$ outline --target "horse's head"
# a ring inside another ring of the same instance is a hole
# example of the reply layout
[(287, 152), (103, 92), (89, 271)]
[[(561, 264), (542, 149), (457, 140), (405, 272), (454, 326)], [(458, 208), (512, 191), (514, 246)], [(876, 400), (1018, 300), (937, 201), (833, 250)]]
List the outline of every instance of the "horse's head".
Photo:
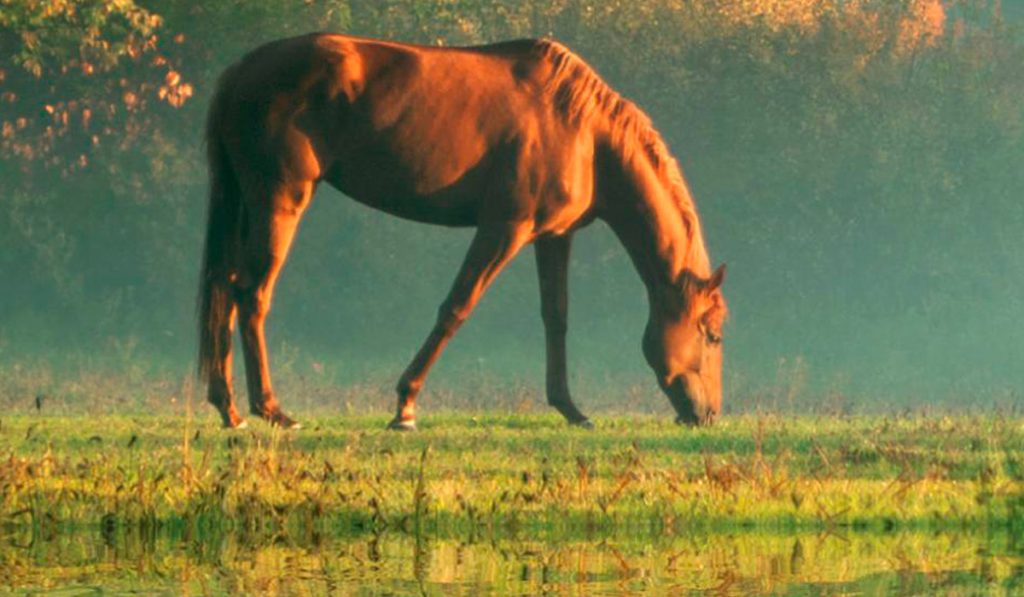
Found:
[(720, 289), (726, 271), (723, 264), (708, 279), (697, 279), (686, 273), (680, 283), (652, 302), (651, 313), (643, 339), (644, 356), (656, 374), (659, 385), (668, 396), (678, 415), (677, 422), (691, 425), (708, 424), (719, 414), (721, 406), (722, 326), (728, 311)]

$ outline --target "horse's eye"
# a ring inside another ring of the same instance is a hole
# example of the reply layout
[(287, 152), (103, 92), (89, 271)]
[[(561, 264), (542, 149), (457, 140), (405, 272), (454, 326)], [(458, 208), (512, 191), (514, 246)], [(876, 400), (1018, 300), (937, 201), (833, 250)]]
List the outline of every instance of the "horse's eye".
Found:
[(706, 319), (702, 319), (698, 326), (700, 333), (704, 335), (706, 342), (711, 345), (719, 345), (722, 341), (722, 336), (714, 331)]

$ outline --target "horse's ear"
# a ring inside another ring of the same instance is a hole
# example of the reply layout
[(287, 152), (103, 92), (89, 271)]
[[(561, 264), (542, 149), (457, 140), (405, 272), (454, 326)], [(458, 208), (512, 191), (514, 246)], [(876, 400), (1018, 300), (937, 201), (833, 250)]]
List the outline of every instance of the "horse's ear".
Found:
[(705, 289), (708, 293), (712, 292), (720, 287), (724, 281), (726, 270), (726, 265), (722, 263), (714, 272), (709, 279)]

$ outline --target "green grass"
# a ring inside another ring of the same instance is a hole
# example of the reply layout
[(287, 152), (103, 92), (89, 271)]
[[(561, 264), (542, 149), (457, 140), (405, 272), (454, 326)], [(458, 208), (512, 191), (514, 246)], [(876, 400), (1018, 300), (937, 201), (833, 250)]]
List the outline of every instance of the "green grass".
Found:
[(544, 537), (583, 532), (607, 536), (741, 529), (824, 532), (839, 529), (992, 529), (1018, 531), (1024, 528), (1024, 420), (992, 415), (976, 417), (728, 417), (711, 429), (686, 429), (652, 417), (603, 417), (594, 432), (569, 428), (554, 416), (435, 414), (421, 419), (419, 433), (405, 434), (384, 431), (385, 416), (324, 417), (305, 421), (305, 430), (284, 433), (253, 421), (247, 431), (223, 431), (205, 410), (201, 420), (163, 416), (16, 416), (0, 419), (0, 524), (10, 529), (58, 530), (90, 526), (110, 532), (137, 529), (243, 533), (255, 535), (397, 531), (434, 536)]
[(649, 416), (605, 416), (591, 432), (567, 427), (554, 416), (434, 414), (423, 417), (418, 434), (385, 432), (386, 415), (306, 418), (306, 430), (284, 433), (251, 420), (251, 430), (221, 431), (207, 408), (199, 420), (180, 416), (7, 416), (0, 423), (0, 590), (66, 590), (94, 586), (134, 592), (342, 594), (505, 594), (717, 591), (738, 594), (1017, 594), (1022, 584), (1019, 538), (1024, 526), (1024, 419), (1004, 417), (727, 417), (713, 429), (686, 429)]

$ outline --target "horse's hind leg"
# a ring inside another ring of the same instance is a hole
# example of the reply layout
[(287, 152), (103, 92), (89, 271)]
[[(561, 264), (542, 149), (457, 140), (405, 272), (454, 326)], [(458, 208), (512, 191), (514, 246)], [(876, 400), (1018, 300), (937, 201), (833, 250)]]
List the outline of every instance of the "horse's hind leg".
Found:
[(570, 424), (585, 427), (592, 427), (588, 418), (579, 411), (572, 401), (568, 387), (566, 347), (568, 297), (568, 266), (572, 236), (567, 236), (541, 238), (534, 243), (540, 290), (542, 319), (545, 327), (546, 349), (546, 391), (548, 403), (562, 414)]
[(211, 369), (208, 387), (208, 401), (216, 407), (222, 418), (222, 423), (225, 428), (243, 428), (247, 425), (236, 410), (232, 386), (232, 337), (234, 329), (237, 309), (233, 304), (229, 304), (226, 323), (218, 331), (220, 338), (217, 344), (218, 350), (214, 357), (214, 363)]
[(298, 427), (297, 423), (281, 411), (272, 389), (264, 325), (271, 307), (274, 285), (281, 268), (285, 261), (303, 211), (308, 204), (314, 189), (313, 182), (281, 184), (266, 194), (253, 194), (246, 198), (247, 228), (244, 238), (242, 265), (235, 283), (239, 322), (245, 359), (245, 366), (251, 413), (276, 425), (287, 428)]
[(495, 225), (483, 225), (479, 227), (447, 299), (442, 303), (433, 330), (401, 377), (397, 388), (398, 396), (397, 414), (388, 427), (402, 431), (415, 429), (415, 400), (430, 367), (436, 360), (448, 341), (469, 315), (489, 285), (504, 266), (530, 239), (532, 232), (532, 222)]

